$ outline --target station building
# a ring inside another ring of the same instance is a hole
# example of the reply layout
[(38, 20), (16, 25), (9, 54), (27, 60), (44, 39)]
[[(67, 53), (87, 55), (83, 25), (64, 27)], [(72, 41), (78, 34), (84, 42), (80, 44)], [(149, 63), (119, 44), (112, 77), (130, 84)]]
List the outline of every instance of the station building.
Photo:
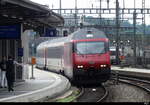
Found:
[[(31, 38), (40, 37), (52, 37), (56, 36), (56, 28), (57, 26), (61, 26), (64, 24), (64, 20), (60, 15), (53, 12), (47, 7), (43, 5), (38, 4), (30, 1), (31, 0), (0, 0), (0, 62), (3, 56), (4, 56), (8, 57), (9, 55), (13, 56), (16, 61), (21, 62), (25, 64), (28, 64), (29, 58), (29, 42)], [(27, 78), (28, 78), (28, 71), (16, 66), (15, 69), (15, 75), (16, 81), (23, 80)]]

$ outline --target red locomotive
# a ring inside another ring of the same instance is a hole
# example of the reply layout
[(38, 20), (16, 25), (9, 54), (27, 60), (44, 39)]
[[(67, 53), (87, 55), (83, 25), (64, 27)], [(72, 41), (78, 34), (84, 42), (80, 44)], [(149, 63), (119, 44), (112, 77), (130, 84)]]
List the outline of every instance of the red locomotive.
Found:
[(109, 41), (105, 34), (97, 29), (93, 28), (83, 28), (66, 37), (63, 37), (47, 41), (40, 44), (37, 48), (37, 64), (36, 66), (40, 68), (45, 68), (54, 72), (60, 73), (68, 77), (69, 79), (74, 81), (78, 83), (78, 82), (85, 83), (100, 83), (105, 82), (109, 79), (111, 70), (110, 54), (109, 49)]

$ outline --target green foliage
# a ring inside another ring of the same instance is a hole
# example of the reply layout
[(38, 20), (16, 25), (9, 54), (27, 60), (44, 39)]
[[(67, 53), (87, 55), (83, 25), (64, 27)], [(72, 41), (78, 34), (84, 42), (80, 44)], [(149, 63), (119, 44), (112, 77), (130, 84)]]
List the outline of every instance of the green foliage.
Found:
[(65, 98), (56, 100), (56, 102), (73, 102), (76, 98), (79, 93), (80, 93), (79, 90), (78, 91), (74, 91), (71, 96), (69, 96)]

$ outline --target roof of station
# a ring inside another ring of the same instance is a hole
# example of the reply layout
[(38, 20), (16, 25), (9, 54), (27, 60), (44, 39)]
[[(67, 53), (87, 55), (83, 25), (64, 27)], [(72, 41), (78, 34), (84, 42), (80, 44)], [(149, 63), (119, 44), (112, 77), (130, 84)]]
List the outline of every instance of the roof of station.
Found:
[(64, 25), (64, 21), (63, 17), (58, 14), (55, 13), (47, 7), (43, 5), (36, 3), (33, 2), (29, 0), (0, 0), (0, 24), (8, 24), (24, 22), (27, 24), (28, 23), (32, 24), (37, 26), (43, 24), (43, 25), (52, 26)]

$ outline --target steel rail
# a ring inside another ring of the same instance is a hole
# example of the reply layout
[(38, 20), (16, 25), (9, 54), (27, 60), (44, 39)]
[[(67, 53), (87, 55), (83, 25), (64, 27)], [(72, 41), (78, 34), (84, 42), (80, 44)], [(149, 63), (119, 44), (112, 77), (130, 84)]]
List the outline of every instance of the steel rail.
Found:
[(102, 98), (97, 101), (97, 102), (101, 102), (107, 97), (109, 93), (107, 89), (103, 86), (102, 86), (105, 92), (105, 93)]
[[(104, 91), (105, 91), (103, 96), (96, 100), (96, 102), (100, 102), (104, 100), (108, 95), (109, 92), (107, 90), (103, 85), (102, 87)], [(77, 100), (81, 98), (85, 93), (86, 95), (86, 93), (85, 89), (87, 88), (82, 88), (82, 89), (81, 93), (77, 96), (75, 100)]]
[(150, 82), (148, 81), (139, 79), (134, 77), (135, 78), (126, 76), (120, 76), (118, 73), (118, 77), (119, 78), (115, 79), (115, 77), (113, 77), (111, 78), (119, 81), (120, 82), (128, 84), (133, 85), (137, 87), (141, 88), (149, 93), (150, 93), (150, 88), (145, 87), (138, 84), (138, 85), (135, 83), (133, 83), (125, 81), (126, 80), (138, 82), (148, 84), (150, 84)]
[(85, 92), (83, 87), (81, 88), (80, 89), (80, 94), (76, 96), (76, 97), (72, 102), (76, 100), (81, 97), (84, 93)]
[(141, 88), (149, 93), (150, 93), (150, 89), (143, 86), (137, 85), (136, 83), (126, 82), (128, 81), (118, 80), (121, 82), (125, 83), (136, 86), (137, 87)]

